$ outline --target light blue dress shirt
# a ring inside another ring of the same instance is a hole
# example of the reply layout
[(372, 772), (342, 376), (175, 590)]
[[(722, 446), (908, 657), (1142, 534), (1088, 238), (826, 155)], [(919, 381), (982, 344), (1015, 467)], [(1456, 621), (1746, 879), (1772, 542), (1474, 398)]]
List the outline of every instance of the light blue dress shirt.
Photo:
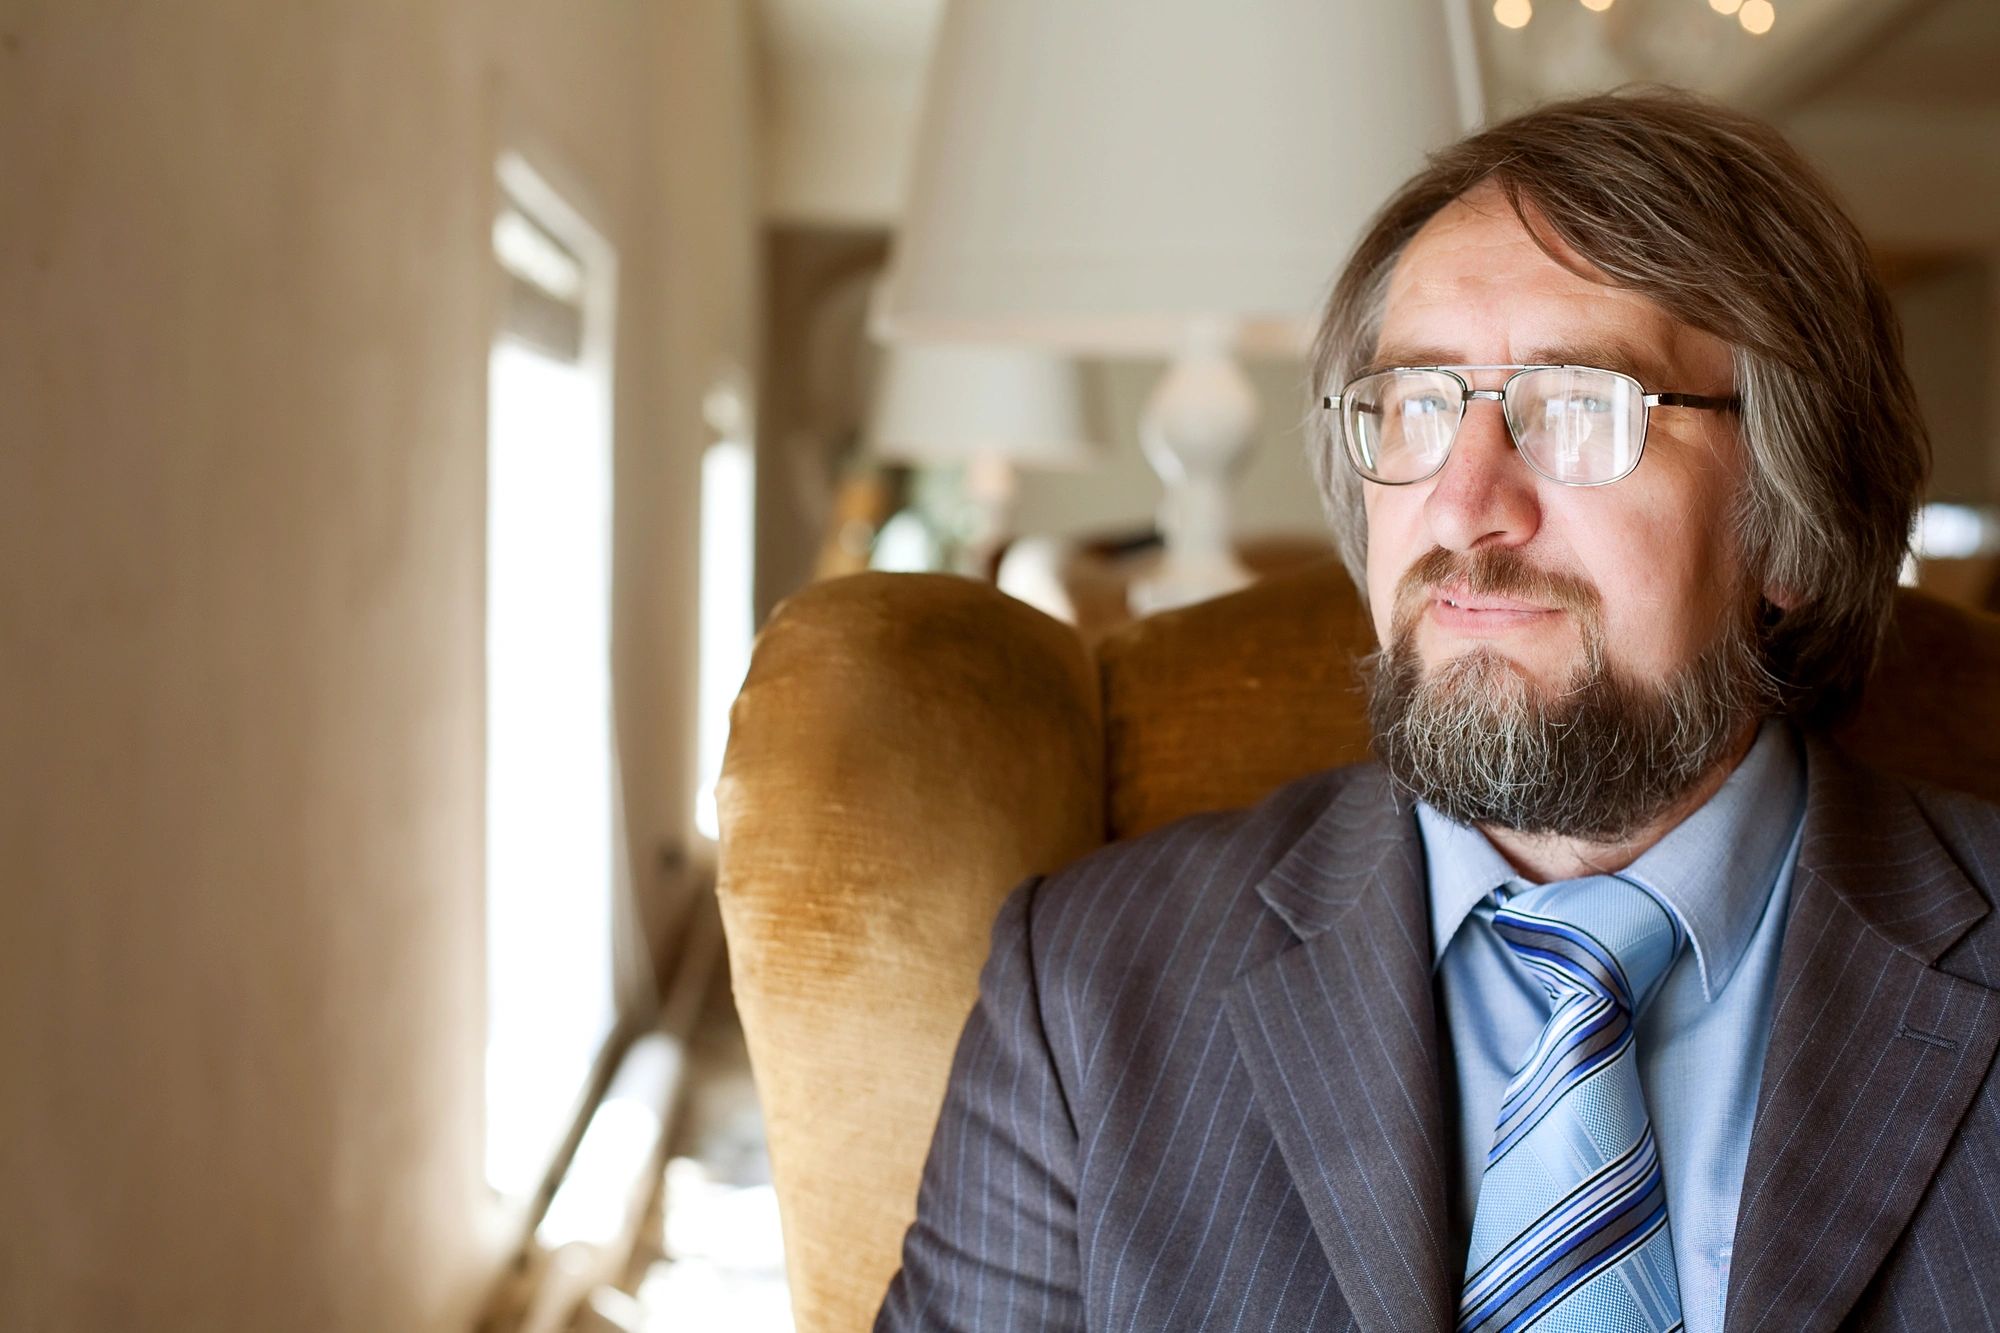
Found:
[[(1804, 751), (1786, 724), (1767, 720), (1748, 754), (1713, 797), (1619, 874), (1650, 889), (1679, 915), (1692, 946), (1676, 959), (1642, 1012), (1636, 1030), (1638, 1069), (1662, 1164), (1686, 1333), (1721, 1333), (1735, 1224), (1773, 1005), (1773, 990), (1803, 815), (1806, 780)], [(1495, 890), (1526, 885), (1484, 836), (1419, 803), (1416, 812), (1425, 849), (1436, 981), (1449, 1048), (1444, 1065), (1446, 1115), (1456, 1112), (1456, 1169), (1450, 1178), (1454, 1231), (1461, 1248), (1469, 1238), (1483, 1166), (1506, 1085), (1547, 1020), (1551, 1005), (1540, 984), (1492, 929)]]

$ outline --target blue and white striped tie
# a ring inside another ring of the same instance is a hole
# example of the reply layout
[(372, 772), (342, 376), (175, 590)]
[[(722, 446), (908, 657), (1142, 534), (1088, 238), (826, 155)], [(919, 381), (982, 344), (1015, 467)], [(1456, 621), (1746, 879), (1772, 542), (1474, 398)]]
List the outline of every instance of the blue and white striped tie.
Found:
[(1645, 890), (1613, 876), (1599, 876), (1529, 888), (1505, 900), (1493, 916), (1493, 928), (1538, 977), (1554, 1009), (1506, 1090), (1478, 1196), (1458, 1323), (1461, 1333), (1515, 1333), (1533, 1326), (1543, 1333), (1665, 1333), (1683, 1326), (1660, 1162), (1638, 1079), (1633, 1034), (1635, 1016), (1677, 954), (1684, 938), (1677, 918)]

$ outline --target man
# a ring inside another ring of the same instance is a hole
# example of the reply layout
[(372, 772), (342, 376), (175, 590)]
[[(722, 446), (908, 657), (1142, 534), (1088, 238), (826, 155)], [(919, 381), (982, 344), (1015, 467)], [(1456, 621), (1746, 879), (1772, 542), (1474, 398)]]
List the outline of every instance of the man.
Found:
[(2000, 1323), (2000, 1090), (1989, 1079), (2000, 1023), (2000, 932), (1989, 907), (2000, 872), (2000, 810), (1860, 770), (1818, 735), (1854, 701), (1883, 637), (1926, 455), (1891, 316), (1856, 232), (1792, 151), (1756, 121), (1687, 97), (1648, 93), (1555, 104), (1448, 148), (1384, 207), (1335, 286), (1314, 358), (1327, 421), (1314, 463), (1381, 644), (1369, 677), (1379, 764), (1309, 777), (1246, 812), (1200, 817), (1100, 852), (1017, 891), (1002, 910), (881, 1328), (1666, 1330), (1992, 1327)]

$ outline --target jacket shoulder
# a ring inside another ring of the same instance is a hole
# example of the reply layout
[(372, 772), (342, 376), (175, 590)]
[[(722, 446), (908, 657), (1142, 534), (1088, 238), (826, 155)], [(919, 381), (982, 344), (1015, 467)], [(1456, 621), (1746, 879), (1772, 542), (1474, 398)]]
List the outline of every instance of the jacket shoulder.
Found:
[[(1983, 901), (1985, 910), (1934, 965), (1949, 973), (1990, 986), (2000, 985), (2000, 914), (1992, 910), (2000, 898), (2000, 806), (1983, 798), (1870, 766), (1836, 747), (1829, 753), (1847, 786), (1840, 807), (1847, 820), (1842, 836), (1850, 840), (1913, 835), (1930, 846), (1930, 857), (1940, 852), (1966, 886)], [(1918, 843), (1898, 844), (1901, 852), (1914, 857), (1925, 851)], [(1875, 816), (1887, 816), (1887, 825), (1878, 823)]]
[(1033, 892), (1031, 935), (1037, 954), (1047, 958), (1044, 982), (1056, 981), (1079, 958), (1098, 951), (1076, 948), (1076, 940), (1114, 941), (1135, 962), (1184, 933), (1161, 931), (1159, 921), (1199, 922), (1203, 931), (1239, 931), (1270, 915), (1254, 892), (1257, 885), (1336, 800), (1380, 792), (1382, 801), (1391, 799), (1388, 778), (1378, 764), (1366, 763), (1318, 771), (1283, 785), (1250, 807), (1190, 815), (1149, 832), (1096, 849), (1045, 878)]
[(1939, 840), (1991, 904), (2000, 885), (2000, 805), (1963, 792), (1919, 782), (1910, 782), (1907, 789)]
[(1388, 781), (1379, 764), (1370, 762), (1322, 770), (1288, 782), (1248, 807), (1190, 814), (1153, 830), (1094, 849), (1048, 877), (1043, 889), (1045, 899), (1074, 894), (1089, 896), (1115, 893), (1117, 884), (1144, 880), (1152, 891), (1187, 887), (1188, 874), (1163, 872), (1194, 870), (1198, 874), (1214, 867), (1227, 866), (1238, 875), (1266, 872), (1333, 802), (1352, 789), (1380, 786), (1387, 799)]
[(1282, 918), (1263, 901), (1256, 889), (1337, 800), (1365, 794), (1368, 784), (1379, 782), (1386, 800), (1389, 785), (1370, 764), (1318, 772), (1286, 784), (1249, 808), (1192, 815), (1137, 837), (1106, 845), (1026, 888), (1019, 904), (1029, 980), (1059, 1075), (1077, 1107), (1088, 1103), (1099, 1074), (1133, 1060), (1169, 1059), (1184, 1017), (1195, 1012), (1216, 1016), (1222, 993), (1236, 978), (1287, 947), (1295, 937)]

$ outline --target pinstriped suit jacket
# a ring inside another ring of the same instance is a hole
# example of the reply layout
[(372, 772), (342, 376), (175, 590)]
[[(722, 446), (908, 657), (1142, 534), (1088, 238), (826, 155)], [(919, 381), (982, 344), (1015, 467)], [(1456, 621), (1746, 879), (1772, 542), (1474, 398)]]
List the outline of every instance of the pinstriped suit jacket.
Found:
[[(1009, 898), (956, 1059), (902, 1260), (876, 1327), (880, 1330), (1450, 1329), (1462, 1261), (1446, 1225), (1443, 1118), (1421, 843), (1380, 768), (1369, 764), (1304, 778), (1245, 812), (1201, 816), (1098, 852)], [(1875, 774), (1812, 741), (1807, 813), (1735, 1239), (1726, 1320), (1729, 1330), (2000, 1329), (2000, 1090), (1991, 1071), (2000, 1030), (1999, 808)]]

